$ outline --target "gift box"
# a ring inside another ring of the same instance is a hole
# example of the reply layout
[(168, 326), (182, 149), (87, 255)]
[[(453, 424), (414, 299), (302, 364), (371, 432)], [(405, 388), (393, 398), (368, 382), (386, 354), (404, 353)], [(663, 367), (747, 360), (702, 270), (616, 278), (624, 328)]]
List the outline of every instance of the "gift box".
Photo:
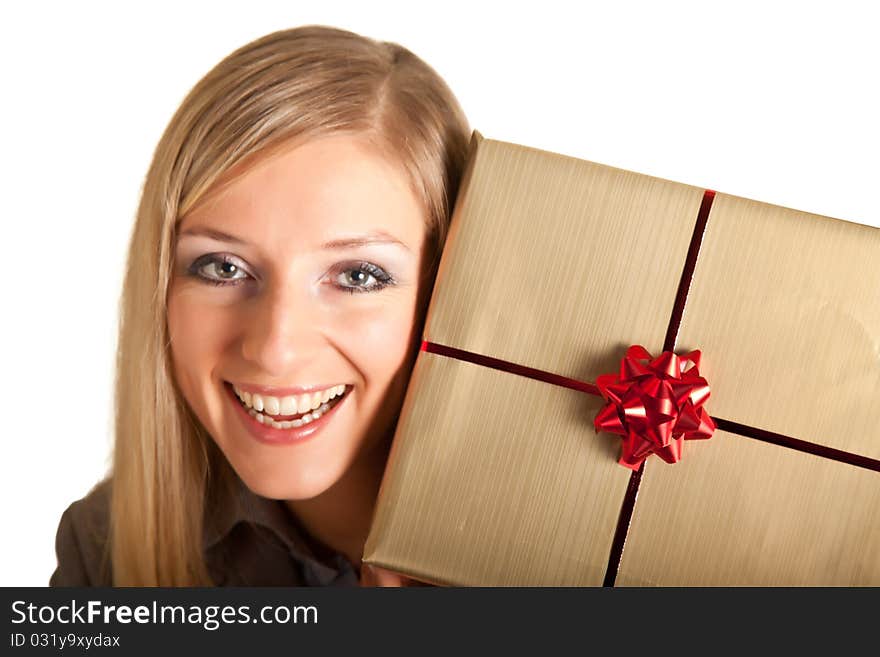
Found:
[(720, 585), (880, 585), (880, 229), (773, 205), (514, 144), (488, 139), (475, 132), (425, 323), (423, 341), (406, 394), (365, 549), (363, 561), (432, 584), (469, 586)]

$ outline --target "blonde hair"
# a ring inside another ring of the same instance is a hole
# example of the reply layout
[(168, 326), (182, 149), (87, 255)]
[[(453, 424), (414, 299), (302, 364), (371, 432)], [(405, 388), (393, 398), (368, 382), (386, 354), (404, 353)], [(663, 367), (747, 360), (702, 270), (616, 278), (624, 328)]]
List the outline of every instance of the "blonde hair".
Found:
[(121, 301), (116, 380), (116, 408), (108, 550), (114, 586), (179, 586), (212, 584), (204, 559), (202, 542), (204, 514), (214, 491), (229, 485), (234, 472), (185, 402), (172, 375), (166, 316), (166, 297), (171, 275), (176, 224), (211, 191), (234, 177), (256, 159), (295, 139), (345, 131), (366, 136), (404, 169), (426, 212), (432, 276), (445, 240), (452, 206), (466, 160), (471, 128), (450, 89), (431, 67), (400, 45), (325, 26), (305, 26), (269, 34), (236, 50), (213, 68), (187, 95), (160, 139), (147, 174), (130, 243)]

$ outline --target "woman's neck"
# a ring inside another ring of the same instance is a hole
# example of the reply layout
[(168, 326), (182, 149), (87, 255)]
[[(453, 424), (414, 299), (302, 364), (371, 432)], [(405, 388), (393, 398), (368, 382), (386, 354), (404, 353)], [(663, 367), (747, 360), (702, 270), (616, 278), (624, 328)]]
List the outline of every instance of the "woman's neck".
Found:
[(303, 528), (320, 547), (345, 556), (359, 573), (364, 548), (379, 488), (386, 463), (391, 434), (374, 446), (371, 451), (360, 455), (359, 460), (354, 463), (340, 480), (322, 494), (308, 500), (287, 500), (286, 504)]

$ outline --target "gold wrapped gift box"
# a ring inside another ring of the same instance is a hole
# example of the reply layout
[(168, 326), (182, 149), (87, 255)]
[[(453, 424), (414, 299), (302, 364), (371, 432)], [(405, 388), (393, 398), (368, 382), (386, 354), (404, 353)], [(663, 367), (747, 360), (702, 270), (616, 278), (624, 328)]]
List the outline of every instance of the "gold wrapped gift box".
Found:
[[(720, 425), (709, 440), (685, 440), (682, 461), (670, 465), (651, 455), (637, 473), (619, 464), (621, 437), (593, 429), (593, 419), (605, 403), (603, 397), (427, 350), (420, 351), (405, 398), (363, 561), (433, 584), (470, 586), (715, 585), (880, 585), (880, 229), (758, 202), (527, 147), (486, 139), (476, 131), (424, 329), (424, 341), (585, 382), (616, 371), (629, 345), (643, 345), (655, 358), (666, 348), (678, 354), (701, 350), (700, 372), (712, 389), (704, 408)], [(728, 429), (741, 425), (790, 439), (778, 444)]]

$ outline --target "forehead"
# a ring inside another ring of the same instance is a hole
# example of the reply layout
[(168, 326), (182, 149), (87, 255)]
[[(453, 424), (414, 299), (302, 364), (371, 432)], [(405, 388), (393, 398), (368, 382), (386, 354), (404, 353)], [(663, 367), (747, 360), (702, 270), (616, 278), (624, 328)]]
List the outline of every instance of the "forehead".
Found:
[(371, 232), (385, 232), (403, 242), (414, 251), (418, 251), (425, 233), (426, 221), (425, 210), (413, 191), (402, 168), (385, 157), (364, 138), (347, 135), (333, 135), (312, 139), (280, 149), (257, 161), (217, 191), (211, 194), (181, 221), (180, 230), (201, 227), (233, 233), (264, 244), (295, 242), (302, 249), (349, 235), (353, 236)]

